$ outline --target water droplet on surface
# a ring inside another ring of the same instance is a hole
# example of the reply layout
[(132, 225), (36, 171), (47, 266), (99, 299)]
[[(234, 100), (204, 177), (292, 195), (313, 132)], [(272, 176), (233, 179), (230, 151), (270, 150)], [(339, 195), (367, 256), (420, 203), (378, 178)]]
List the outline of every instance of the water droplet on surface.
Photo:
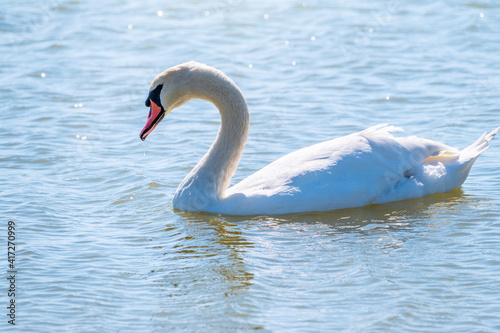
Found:
[(254, 67), (252, 66), (254, 65), (250, 64), (248, 66), (250, 69)]
[(390, 100), (390, 97), (388, 96), (386, 96), (386, 100)]
[(292, 65), (295, 66), (296, 65), (296, 61), (292, 61)]
[(44, 77), (45, 79), (46, 75), (45, 73), (41, 73), (40, 75), (43, 79)]
[(129, 30), (133, 29), (133, 25), (131, 24), (129, 24), (128, 27)]
[(157, 13), (158, 16), (163, 16), (163, 11), (162, 10), (158, 10)]
[(81, 138), (82, 140), (86, 140), (88, 138), (86, 136), (82, 136)]
[(269, 14), (265, 13), (267, 14), (264, 14), (263, 18), (264, 16), (264, 19), (268, 19), (269, 18)]
[(315, 41), (316, 39), (316, 37), (315, 36), (311, 36), (311, 41)]
[(373, 28), (369, 28), (368, 31), (369, 33), (373, 33), (374, 29)]
[(484, 18), (485, 14), (484, 16), (484, 13), (480, 13), (479, 17), (480, 16), (482, 18)]
[(78, 134), (77, 133), (76, 138), (80, 138), (80, 135)]
[(284, 44), (285, 44), (287, 47), (290, 43), (287, 39)]

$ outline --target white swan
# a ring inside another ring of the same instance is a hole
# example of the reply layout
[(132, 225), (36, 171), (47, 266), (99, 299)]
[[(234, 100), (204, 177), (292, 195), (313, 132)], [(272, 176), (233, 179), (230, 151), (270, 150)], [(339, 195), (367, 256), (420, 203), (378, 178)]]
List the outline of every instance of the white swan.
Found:
[(181, 183), (172, 199), (174, 208), (187, 211), (201, 211), (236, 215), (277, 214), (332, 210), (409, 199), (452, 190), (459, 187), (465, 180), (474, 161), (488, 146), (500, 127), (488, 134), (484, 134), (470, 146), (460, 151), (438, 142), (416, 137), (395, 138), (391, 133), (400, 129), (386, 125), (377, 125), (360, 132), (310, 146), (284, 156), (228, 189), (230, 180), (238, 165), (248, 134), (249, 114), (246, 102), (241, 92), (234, 82), (221, 72), (211, 67), (194, 62), (189, 62), (171, 68), (158, 75), (151, 84), (146, 104), (150, 109), (146, 124), (140, 135), (143, 141), (169, 112), (192, 99), (198, 98), (212, 102), (220, 112), (221, 124), (217, 137), (206, 154)]

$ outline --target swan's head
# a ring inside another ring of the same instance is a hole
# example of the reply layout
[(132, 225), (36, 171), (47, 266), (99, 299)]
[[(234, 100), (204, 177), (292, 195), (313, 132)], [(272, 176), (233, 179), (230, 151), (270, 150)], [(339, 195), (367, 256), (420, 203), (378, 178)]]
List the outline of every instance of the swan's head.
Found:
[(150, 134), (169, 112), (185, 103), (193, 98), (192, 89), (189, 84), (192, 80), (193, 72), (197, 72), (196, 69), (205, 66), (194, 62), (188, 62), (168, 69), (157, 76), (151, 83), (148, 96), (146, 100), (145, 105), (150, 108), (146, 123), (140, 134), (140, 138), (144, 141), (149, 134)]

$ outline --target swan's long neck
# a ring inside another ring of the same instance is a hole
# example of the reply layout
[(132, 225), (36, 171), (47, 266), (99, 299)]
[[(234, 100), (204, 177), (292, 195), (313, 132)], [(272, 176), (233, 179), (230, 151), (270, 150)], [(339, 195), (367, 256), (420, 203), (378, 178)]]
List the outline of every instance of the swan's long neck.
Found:
[(221, 117), (221, 123), (217, 137), (206, 154), (185, 178), (178, 188), (173, 200), (174, 207), (183, 210), (203, 210), (215, 201), (222, 199), (239, 162), (248, 136), (249, 120), (249, 114), (246, 102), (241, 92), (235, 84), (222, 73), (207, 72), (201, 75), (199, 79), (191, 85), (189, 99), (198, 98), (212, 102), (218, 109)]

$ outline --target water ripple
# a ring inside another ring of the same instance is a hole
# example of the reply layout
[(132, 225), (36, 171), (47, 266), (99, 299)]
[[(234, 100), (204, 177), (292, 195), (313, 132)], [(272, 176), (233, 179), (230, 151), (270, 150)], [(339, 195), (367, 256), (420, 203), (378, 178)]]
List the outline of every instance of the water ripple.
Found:
[(416, 134), (463, 148), (482, 133), (499, 125), (500, 86), (497, 53), (500, 7), (492, 1), (361, 2), (301, 1), (220, 1), (209, 4), (195, 0), (159, 4), (155, 2), (33, 1), (7, 4), (0, 15), (1, 93), (0, 118), (1, 211), (5, 221), (14, 220), (18, 228), (18, 323), (27, 332), (80, 331), (266, 331), (498, 331), (500, 324), (498, 317), (500, 225), (498, 160), (500, 145), (495, 141), (476, 163), (465, 185), (459, 190), (408, 201), (328, 212), (295, 215), (239, 217), (173, 211), (171, 200), (179, 183), (207, 150), (219, 127), (218, 111), (210, 103), (195, 101), (170, 114), (146, 143), (138, 137), (148, 111), (143, 105), (151, 79), (159, 72), (178, 63), (195, 60), (218, 67), (235, 80), (245, 94), (251, 113), (250, 138), (233, 183), (240, 180), (289, 151), (387, 121)]

